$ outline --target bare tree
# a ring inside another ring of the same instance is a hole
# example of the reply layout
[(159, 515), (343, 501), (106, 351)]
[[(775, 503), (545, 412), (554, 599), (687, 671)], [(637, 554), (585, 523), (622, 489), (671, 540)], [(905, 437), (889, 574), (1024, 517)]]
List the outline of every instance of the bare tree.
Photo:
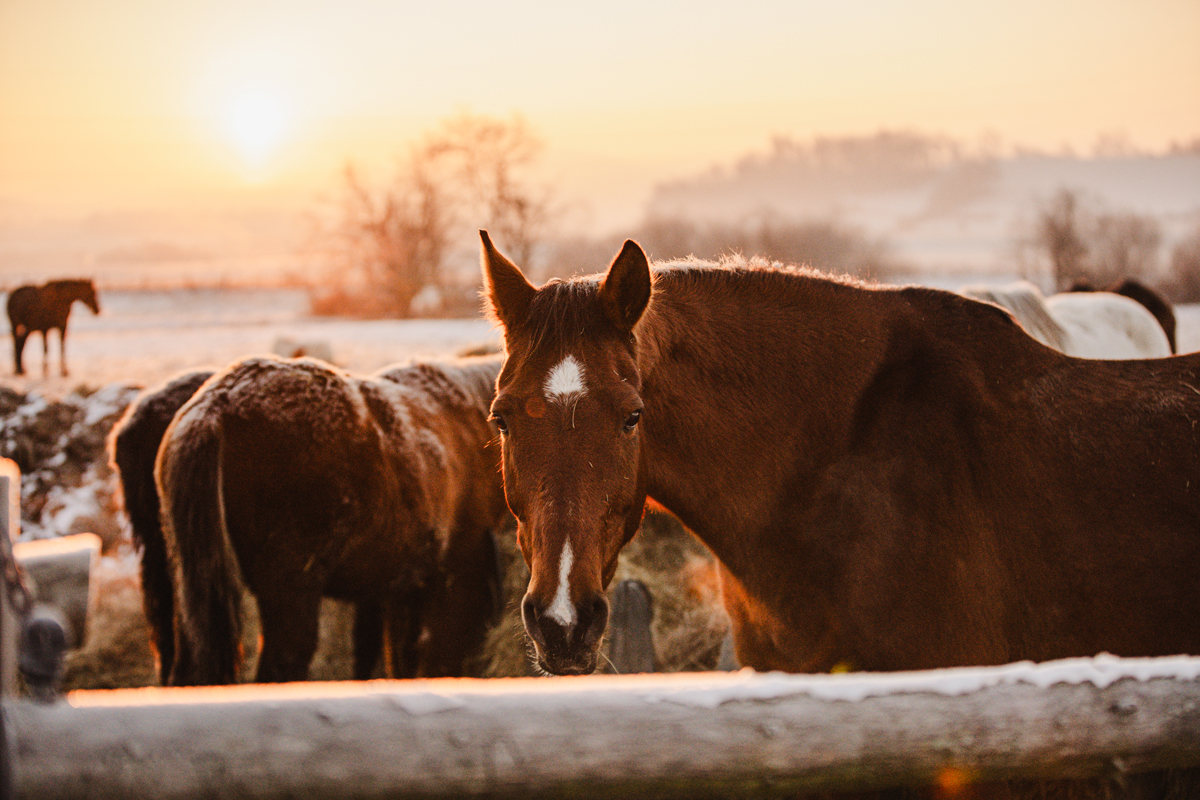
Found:
[(441, 187), (429, 176), (421, 160), (413, 159), (408, 163), (406, 172), (387, 190), (376, 192), (365, 185), (351, 166), (346, 168), (344, 175), (346, 193), (343, 214), (342, 233), (346, 240), (348, 256), (363, 270), (368, 285), (384, 296), (375, 295), (369, 311), (410, 312), (414, 298), (425, 286), (438, 286), (441, 282), (441, 269), (449, 241), (449, 203)]
[(1200, 223), (1191, 232), (1174, 246), (1171, 253), (1168, 289), (1174, 301), (1182, 303), (1193, 303), (1200, 302)]
[(350, 267), (363, 276), (369, 289), (356, 298), (345, 298), (337, 310), (353, 304), (360, 313), (408, 315), (415, 312), (414, 300), (429, 288), (439, 292), (453, 283), (446, 266), (456, 240), (469, 241), (472, 253), (476, 246), (475, 229), (486, 227), (523, 266), (531, 262), (535, 246), (553, 217), (549, 190), (535, 187), (521, 175), (534, 162), (542, 147), (520, 118), (506, 121), (466, 114), (449, 119), (410, 147), (393, 181), (384, 187), (373, 187), (352, 168), (346, 168), (338, 229), (342, 242), (341, 252)]
[(1128, 278), (1148, 279), (1157, 272), (1159, 252), (1163, 239), (1161, 225), (1154, 218), (1130, 213), (1103, 214), (1096, 219), (1088, 268), (1095, 284), (1106, 285)]
[(1078, 198), (1075, 192), (1062, 188), (1042, 210), (1036, 223), (1035, 244), (1045, 251), (1050, 261), (1055, 289), (1062, 290), (1078, 282), (1088, 280), (1086, 262), (1088, 251), (1083, 232)]
[(529, 266), (533, 259), (533, 250), (553, 215), (549, 190), (533, 186), (521, 173), (535, 163), (543, 145), (530, 131), (521, 117), (515, 116), (508, 121), (464, 113), (444, 121), (439, 129), (427, 137), (421, 154), (430, 162), (439, 162), (443, 170), (448, 168), (451, 181), (459, 193), (460, 214), (472, 220), (477, 227), (486, 227), (519, 263)]

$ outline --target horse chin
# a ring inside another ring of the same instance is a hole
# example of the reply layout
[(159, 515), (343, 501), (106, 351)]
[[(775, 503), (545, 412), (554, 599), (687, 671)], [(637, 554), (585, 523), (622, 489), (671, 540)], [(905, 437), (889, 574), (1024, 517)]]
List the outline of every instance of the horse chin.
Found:
[(564, 656), (550, 657), (545, 653), (539, 650), (537, 654), (537, 666), (544, 674), (562, 676), (587, 675), (594, 673), (598, 663), (598, 652), (593, 650), (576, 654), (570, 657)]

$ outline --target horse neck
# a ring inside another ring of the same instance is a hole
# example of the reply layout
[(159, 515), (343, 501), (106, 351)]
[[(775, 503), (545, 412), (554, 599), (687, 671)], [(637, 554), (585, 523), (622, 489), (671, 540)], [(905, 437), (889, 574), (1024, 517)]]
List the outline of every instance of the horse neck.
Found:
[(643, 469), (649, 496), (674, 513), (731, 567), (741, 546), (729, 540), (747, 529), (747, 519), (769, 520), (773, 496), (798, 477), (815, 472), (847, 435), (852, 409), (888, 345), (885, 316), (874, 292), (819, 279), (793, 276), (786, 280), (762, 282), (759, 292), (739, 290), (733, 283), (721, 291), (705, 291), (703, 283), (661, 282), (638, 330), (639, 356), (646, 424), (643, 436)]

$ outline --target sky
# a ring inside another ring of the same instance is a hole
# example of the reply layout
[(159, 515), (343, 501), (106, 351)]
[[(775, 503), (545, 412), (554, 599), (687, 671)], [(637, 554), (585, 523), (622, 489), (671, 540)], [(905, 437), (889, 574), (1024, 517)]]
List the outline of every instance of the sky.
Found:
[(1200, 137), (1200, 3), (1195, 0), (838, 0), (738, 0), (734, 2), (622, 0), (580, 5), (538, 0), (409, 2), (392, 0), (203, 0), (0, 0), (0, 220), (136, 207), (302, 205), (333, 185), (346, 161), (382, 168), (441, 120), (464, 111), (501, 117), (520, 114), (545, 144), (542, 169), (568, 196), (636, 216), (654, 183), (689, 175), (767, 148), (772, 137), (810, 138), (903, 130), (1040, 148), (1088, 151), (1101, 136), (1156, 150)]

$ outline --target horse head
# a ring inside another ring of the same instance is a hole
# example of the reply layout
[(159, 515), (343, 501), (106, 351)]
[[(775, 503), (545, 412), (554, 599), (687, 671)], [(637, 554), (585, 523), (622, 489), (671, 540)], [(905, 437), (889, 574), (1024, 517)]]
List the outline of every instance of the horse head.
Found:
[(531, 574), (521, 613), (541, 668), (554, 674), (585, 674), (594, 671), (609, 612), (605, 591), (615, 572), (619, 552), (638, 530), (646, 500), (642, 476), (642, 402), (635, 326), (650, 301), (651, 281), (647, 258), (639, 246), (628, 240), (603, 277), (551, 282), (535, 289), (516, 266), (496, 250), (486, 232), (481, 231), (483, 272), (492, 311), (504, 329), (506, 359), (498, 378), (491, 416), (501, 431), (504, 487), (507, 501), (518, 522), (518, 542)]
[(94, 283), (90, 279), (82, 282), (82, 286), (81, 295), (79, 299), (87, 305), (94, 314), (100, 314), (100, 309), (97, 294)]

